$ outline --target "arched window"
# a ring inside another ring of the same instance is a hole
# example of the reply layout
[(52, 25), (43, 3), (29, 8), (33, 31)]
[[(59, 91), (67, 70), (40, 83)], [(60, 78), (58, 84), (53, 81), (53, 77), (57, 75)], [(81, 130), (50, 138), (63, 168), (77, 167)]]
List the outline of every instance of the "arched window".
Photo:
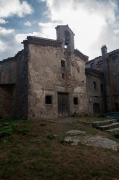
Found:
[(70, 33), (67, 31), (63, 32), (65, 33), (65, 45), (68, 45), (70, 41)]
[(99, 114), (100, 112), (100, 110), (99, 103), (94, 103), (93, 106), (93, 113), (95, 114)]

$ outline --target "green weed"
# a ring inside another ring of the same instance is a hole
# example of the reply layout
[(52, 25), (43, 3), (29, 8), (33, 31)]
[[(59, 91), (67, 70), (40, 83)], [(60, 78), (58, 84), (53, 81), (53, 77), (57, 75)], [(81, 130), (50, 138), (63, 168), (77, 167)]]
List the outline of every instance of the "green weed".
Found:
[(23, 128), (21, 130), (20, 128), (17, 132), (20, 134), (25, 135), (31, 130), (28, 128)]
[(9, 136), (12, 134), (13, 130), (11, 126), (6, 126), (8, 127), (4, 127), (0, 129), (0, 138), (4, 137)]
[(56, 137), (52, 134), (50, 134), (46, 136), (48, 137), (46, 138), (50, 139), (54, 139)]
[(65, 138), (63, 138), (58, 141), (61, 143), (65, 143)]
[(44, 123), (39, 124), (42, 126), (46, 126), (46, 124)]

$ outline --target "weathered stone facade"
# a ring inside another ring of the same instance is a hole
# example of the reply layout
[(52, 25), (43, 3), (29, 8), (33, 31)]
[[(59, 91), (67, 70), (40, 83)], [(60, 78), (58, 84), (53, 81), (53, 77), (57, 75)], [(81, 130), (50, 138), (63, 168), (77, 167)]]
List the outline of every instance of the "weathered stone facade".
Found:
[(24, 49), (17, 53), (14, 58), (9, 58), (0, 62), (0, 117), (7, 118), (33, 119), (40, 118), (56, 118), (60, 116), (66, 116), (71, 115), (74, 113), (83, 114), (87, 113), (92, 114), (97, 114), (112, 111), (118, 111), (119, 109), (119, 49), (109, 53), (108, 54), (106, 46), (102, 46), (102, 56), (96, 58), (88, 62), (88, 57), (75, 48), (74, 50), (74, 34), (68, 25), (56, 26), (57, 40), (28, 36), (27, 39), (23, 41)]
[(13, 58), (16, 64), (15, 78), (14, 83), (14, 99), (13, 97), (14, 106), (12, 116), (19, 118), (33, 119), (38, 118), (56, 118), (59, 116), (65, 116), (73, 114), (75, 112), (80, 114), (83, 113), (87, 113), (87, 101), (86, 82), (85, 67), (85, 63), (89, 58), (83, 54), (78, 50), (74, 48), (74, 34), (68, 26), (56, 26), (57, 34), (57, 40), (53, 40), (49, 39), (34, 37), (27, 37), (27, 40), (23, 41), (24, 46), (24, 50), (20, 52)]

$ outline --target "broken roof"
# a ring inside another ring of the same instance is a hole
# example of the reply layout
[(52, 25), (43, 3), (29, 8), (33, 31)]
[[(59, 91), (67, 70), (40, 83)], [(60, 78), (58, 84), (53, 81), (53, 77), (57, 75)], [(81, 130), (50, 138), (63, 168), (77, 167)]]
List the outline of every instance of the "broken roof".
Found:
[(54, 46), (61, 47), (62, 43), (62, 41), (50, 39), (38, 37), (32, 36), (27, 36), (27, 40), (25, 40), (22, 42), (23, 44), (28, 43), (37, 44), (45, 46)]

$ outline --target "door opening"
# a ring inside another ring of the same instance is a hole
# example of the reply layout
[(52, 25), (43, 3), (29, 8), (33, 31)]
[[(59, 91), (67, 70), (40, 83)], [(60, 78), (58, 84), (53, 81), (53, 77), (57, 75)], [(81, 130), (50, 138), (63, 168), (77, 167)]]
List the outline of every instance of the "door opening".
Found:
[(99, 103), (94, 103), (93, 106), (93, 113), (95, 114), (99, 114), (100, 112), (100, 110)]
[(69, 114), (69, 97), (68, 93), (58, 93), (58, 116), (68, 116)]

